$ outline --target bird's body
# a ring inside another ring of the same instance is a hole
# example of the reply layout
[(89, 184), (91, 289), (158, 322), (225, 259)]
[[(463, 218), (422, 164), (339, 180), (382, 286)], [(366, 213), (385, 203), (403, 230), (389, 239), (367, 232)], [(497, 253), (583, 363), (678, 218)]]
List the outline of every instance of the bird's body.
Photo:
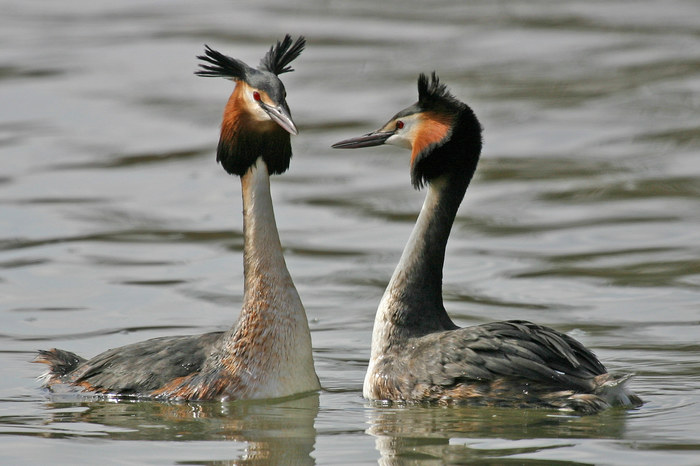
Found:
[(549, 407), (591, 414), (612, 405), (636, 405), (642, 401), (624, 388), (625, 377), (611, 376), (593, 353), (571, 337), (550, 328), (523, 321), (496, 322), (464, 328), (455, 325), (444, 308), (442, 296), (442, 272), (447, 241), (460, 204), (476, 168), (481, 150), (481, 127), (471, 108), (453, 97), (433, 73), (431, 80), (421, 74), (418, 83), (420, 101), (398, 113), (378, 131), (336, 143), (335, 148), (353, 148), (391, 144), (411, 149), (411, 178), (415, 187), (428, 186), (428, 192), (416, 224), (378, 308), (373, 329), (371, 355), (363, 389), (364, 396), (369, 399), (404, 402), (471, 403), (480, 405)]
[(240, 316), (236, 324), (226, 332), (216, 332), (200, 335), (157, 338), (109, 350), (89, 360), (63, 350), (54, 349), (40, 352), (37, 361), (50, 365), (45, 384), (50, 388), (58, 384), (74, 386), (89, 392), (142, 398), (200, 400), (256, 399), (281, 397), (320, 389), (313, 364), (310, 333), (304, 308), (286, 266), (276, 225), (270, 192), (269, 175), (286, 171), (291, 155), (289, 133), (297, 134), (285, 101), (284, 88), (276, 75), (291, 70), (287, 65), (303, 51), (304, 41), (301, 37), (294, 44), (288, 35), (267, 53), (259, 71), (248, 67), (244, 63), (209, 49), (203, 60), (213, 65), (205, 65), (199, 75), (228, 77), (238, 83), (226, 107), (217, 155), (217, 159), (228, 172), (241, 177), (244, 232), (244, 300)]

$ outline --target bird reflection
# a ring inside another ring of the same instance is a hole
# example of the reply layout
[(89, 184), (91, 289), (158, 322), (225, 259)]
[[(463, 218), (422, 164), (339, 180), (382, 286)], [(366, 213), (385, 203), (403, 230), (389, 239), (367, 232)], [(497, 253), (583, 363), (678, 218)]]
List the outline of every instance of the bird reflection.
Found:
[(624, 434), (626, 417), (622, 409), (609, 410), (594, 417), (566, 415), (550, 410), (529, 410), (506, 408), (455, 406), (446, 407), (434, 406), (380, 406), (373, 403), (368, 411), (370, 428), (366, 432), (375, 437), (375, 445), (381, 456), (379, 464), (384, 465), (424, 464), (431, 460), (441, 462), (470, 462), (563, 447), (572, 445), (569, 439), (594, 438), (619, 438)]
[[(316, 432), (314, 424), (319, 408), (319, 394), (312, 394), (307, 396), (274, 400), (259, 401), (166, 403), (142, 401), (130, 403), (122, 400), (118, 403), (107, 401), (95, 401), (76, 403), (53, 402), (47, 404), (47, 410), (52, 412), (48, 421), (48, 431), (43, 435), (50, 438), (80, 437), (85, 435), (94, 436), (96, 432), (95, 426), (99, 426), (99, 433), (116, 440), (185, 441), (217, 440), (239, 442), (232, 445), (232, 457), (215, 464), (315, 464), (311, 454), (314, 450)], [(71, 429), (87, 424), (91, 427), (87, 433), (66, 430), (66, 425)]]

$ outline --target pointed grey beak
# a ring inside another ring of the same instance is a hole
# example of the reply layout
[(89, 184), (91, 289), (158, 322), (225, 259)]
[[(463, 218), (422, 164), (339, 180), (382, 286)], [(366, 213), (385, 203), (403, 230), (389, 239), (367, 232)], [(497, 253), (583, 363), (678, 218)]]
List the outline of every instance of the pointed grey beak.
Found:
[(360, 148), (376, 146), (384, 144), (388, 138), (394, 134), (394, 131), (383, 132), (381, 131), (375, 131), (364, 135), (353, 138), (343, 140), (332, 145), (331, 148), (339, 148), (343, 149)]
[(298, 131), (291, 117), (290, 112), (285, 102), (278, 106), (272, 106), (260, 101), (259, 103), (263, 109), (270, 117), (274, 121), (281, 127), (292, 135), (297, 135)]

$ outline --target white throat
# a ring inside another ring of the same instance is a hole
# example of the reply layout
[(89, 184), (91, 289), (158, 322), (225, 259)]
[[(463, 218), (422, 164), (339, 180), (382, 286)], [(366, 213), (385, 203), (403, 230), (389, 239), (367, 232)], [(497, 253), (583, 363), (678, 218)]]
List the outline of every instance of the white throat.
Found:
[(373, 328), (370, 360), (364, 383), (363, 394), (365, 398), (373, 399), (370, 389), (372, 384), (371, 379), (374, 375), (374, 367), (386, 350), (385, 346), (390, 339), (393, 325), (391, 318), (397, 304), (396, 294), (400, 292), (400, 282), (403, 281), (406, 270), (410, 269), (413, 261), (420, 260), (415, 252), (418, 247), (418, 243), (423, 238), (428, 227), (429, 218), (438, 202), (441, 179), (434, 185), (429, 183), (426, 197), (415, 225), (404, 249), (398, 264), (384, 293), (377, 310)]
[[(255, 165), (241, 178), (244, 213), (244, 235), (245, 239), (244, 256), (245, 289), (244, 302), (240, 320), (236, 329), (238, 340), (246, 340), (245, 354), (239, 354), (244, 360), (243, 367), (259, 366), (259, 371), (241, 371), (241, 378), (247, 378), (249, 373), (257, 379), (248, 381), (253, 389), (252, 398), (267, 398), (287, 396), (296, 393), (320, 389), (313, 363), (310, 333), (306, 313), (288, 270), (283, 256), (272, 204), (268, 171), (263, 159), (258, 159)], [(259, 374), (266, 374), (262, 379)]]

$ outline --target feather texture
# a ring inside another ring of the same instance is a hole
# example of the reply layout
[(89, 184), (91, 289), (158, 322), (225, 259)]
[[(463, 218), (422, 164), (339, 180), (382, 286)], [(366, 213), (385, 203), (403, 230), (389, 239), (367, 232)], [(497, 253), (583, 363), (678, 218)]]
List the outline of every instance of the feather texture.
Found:
[(261, 59), (260, 68), (278, 75), (288, 72), (294, 71), (289, 64), (299, 56), (304, 49), (306, 44), (306, 39), (302, 36), (298, 37), (293, 43), (291, 36), (287, 34), (283, 39), (272, 46), (265, 56)]

